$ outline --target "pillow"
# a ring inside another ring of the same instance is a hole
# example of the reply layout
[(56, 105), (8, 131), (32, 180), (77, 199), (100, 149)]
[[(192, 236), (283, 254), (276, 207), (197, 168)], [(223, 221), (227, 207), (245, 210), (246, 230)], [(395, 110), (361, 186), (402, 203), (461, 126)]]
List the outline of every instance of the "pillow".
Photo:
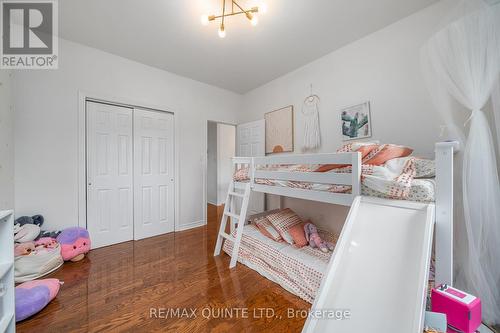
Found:
[(14, 241), (20, 243), (32, 241), (36, 239), (39, 235), (41, 230), (39, 226), (34, 224), (25, 224), (21, 226), (17, 223), (14, 229)]
[(33, 280), (39, 278), (52, 272), (59, 268), (64, 262), (61, 256), (61, 248), (58, 243), (54, 248), (35, 249), (35, 251), (31, 251), (28, 255), (23, 255), (15, 257), (14, 268), (15, 282), (18, 283)]
[(289, 229), (288, 232), (291, 236), (293, 240), (296, 247), (300, 248), (308, 244), (306, 237), (305, 238), (304, 225), (305, 223), (301, 222), (301, 223), (294, 226)]
[(15, 288), (15, 308), (16, 322), (23, 320), (35, 314), (44, 308), (50, 301), (56, 297), (60, 287), (60, 281), (57, 279), (44, 279), (42, 280), (38, 280), (26, 282), (21, 284)]
[(363, 164), (374, 165), (382, 165), (386, 162), (392, 159), (397, 158), (409, 156), (413, 151), (412, 149), (407, 147), (397, 145), (389, 144), (384, 145), (380, 145), (380, 149), (372, 150), (369, 156), (373, 153), (373, 157), (369, 158), (367, 161), (363, 161)]
[(266, 217), (262, 217), (253, 221), (253, 222), (260, 232), (265, 236), (277, 242), (279, 242), (283, 240), (283, 239), (277, 231)]
[[(348, 152), (353, 151), (360, 152), (362, 159), (366, 157), (369, 153), (378, 147), (378, 144), (368, 143), (360, 143), (356, 144), (349, 144), (348, 146), (344, 145), (338, 152)], [(334, 169), (343, 168), (349, 166), (348, 164), (323, 164), (318, 167), (314, 172), (326, 172), (330, 171)]]
[(233, 176), (233, 180), (238, 182), (250, 180), (249, 179), (248, 173), (249, 169), (248, 167), (243, 167), (239, 169), (238, 169)]
[(279, 211), (279, 212), (268, 215), (267, 218), (274, 227), (285, 241), (290, 244), (294, 244), (294, 241), (288, 230), (294, 226), (300, 224), (302, 221), (298, 215), (290, 209), (286, 207), (286, 209)]

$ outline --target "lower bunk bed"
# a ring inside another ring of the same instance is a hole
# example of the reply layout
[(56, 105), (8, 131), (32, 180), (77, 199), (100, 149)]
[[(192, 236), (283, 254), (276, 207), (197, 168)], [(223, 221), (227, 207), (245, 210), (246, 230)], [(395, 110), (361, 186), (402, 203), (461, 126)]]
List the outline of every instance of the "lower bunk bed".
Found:
[[(306, 246), (299, 248), (284, 242), (277, 242), (263, 235), (256, 225), (250, 222), (244, 226), (237, 261), (255, 271), (264, 277), (276, 283), (289, 292), (312, 304), (320, 287), (322, 279), (326, 271), (333, 252), (323, 252), (317, 248)], [(336, 245), (339, 235), (324, 230), (318, 229), (318, 234), (323, 240)], [(230, 238), (224, 241), (223, 250), (227, 255), (231, 256), (234, 243)], [(429, 292), (434, 285), (434, 259), (432, 259), (429, 275)], [(259, 217), (265, 216), (267, 212), (259, 214)], [(236, 237), (236, 229), (231, 235)], [(250, 217), (251, 222), (254, 217)]]
[[(270, 280), (278, 284), (291, 293), (310, 303), (314, 301), (316, 293), (320, 286), (325, 271), (333, 251), (325, 253), (318, 249), (307, 246), (298, 248), (285, 242), (276, 242), (263, 235), (254, 224), (248, 224), (244, 227), (239, 250), (238, 261)], [(317, 230), (322, 239), (330, 242), (336, 244), (338, 236), (323, 230)], [(224, 242), (223, 251), (231, 256), (233, 247), (233, 243), (229, 238)], [(234, 237), (236, 230), (233, 234)]]

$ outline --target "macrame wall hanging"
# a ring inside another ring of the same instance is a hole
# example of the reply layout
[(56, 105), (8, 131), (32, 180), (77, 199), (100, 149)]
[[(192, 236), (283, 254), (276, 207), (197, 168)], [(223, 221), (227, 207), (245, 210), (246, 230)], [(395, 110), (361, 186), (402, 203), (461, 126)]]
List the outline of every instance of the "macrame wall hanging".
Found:
[(306, 151), (315, 149), (320, 147), (321, 143), (320, 131), (319, 118), (319, 106), (320, 100), (319, 96), (313, 93), (311, 84), (310, 89), (310, 95), (306, 97), (303, 103), (301, 111), (303, 115), (303, 145), (302, 149)]

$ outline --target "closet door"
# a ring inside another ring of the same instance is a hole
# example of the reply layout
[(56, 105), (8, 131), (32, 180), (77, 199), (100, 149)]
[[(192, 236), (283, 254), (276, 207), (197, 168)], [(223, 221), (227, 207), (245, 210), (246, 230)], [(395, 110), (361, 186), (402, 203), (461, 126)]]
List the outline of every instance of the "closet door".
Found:
[[(236, 152), (237, 156), (246, 157), (252, 157), (265, 156), (265, 121), (264, 119), (256, 121), (237, 125), (237, 147)], [(252, 192), (250, 198), (248, 209), (248, 215), (260, 213), (265, 209), (265, 194), (260, 192)]]
[(140, 109), (134, 109), (134, 116), (134, 235), (134, 239), (141, 239), (174, 231), (174, 136), (173, 115), (165, 112), (158, 112)]
[(132, 145), (132, 109), (123, 107), (92, 102), (86, 102), (87, 128), (87, 225), (92, 241), (93, 249), (133, 239), (133, 190)]

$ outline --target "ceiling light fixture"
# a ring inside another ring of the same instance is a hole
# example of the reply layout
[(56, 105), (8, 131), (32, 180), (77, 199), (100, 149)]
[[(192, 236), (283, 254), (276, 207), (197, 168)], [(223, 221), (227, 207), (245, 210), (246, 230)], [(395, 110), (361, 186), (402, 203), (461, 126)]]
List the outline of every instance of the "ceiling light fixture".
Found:
[[(204, 25), (208, 25), (212, 21), (219, 19), (221, 20), (218, 32), (219, 37), (223, 39), (226, 35), (225, 26), (225, 18), (229, 16), (233, 16), (237, 15), (244, 14), (250, 22), (252, 26), (256, 26), (258, 23), (258, 18), (256, 14), (259, 12), (259, 7), (253, 7), (249, 9), (245, 9), (236, 2), (236, 0), (227, 0), (227, 2), (231, 2), (231, 11), (226, 13), (226, 0), (223, 0), (222, 1), (222, 15), (201, 15), (201, 23)], [(261, 12), (264, 13), (267, 11), (267, 7), (263, 3), (261, 7)], [(238, 9), (235, 12), (235, 7)]]

